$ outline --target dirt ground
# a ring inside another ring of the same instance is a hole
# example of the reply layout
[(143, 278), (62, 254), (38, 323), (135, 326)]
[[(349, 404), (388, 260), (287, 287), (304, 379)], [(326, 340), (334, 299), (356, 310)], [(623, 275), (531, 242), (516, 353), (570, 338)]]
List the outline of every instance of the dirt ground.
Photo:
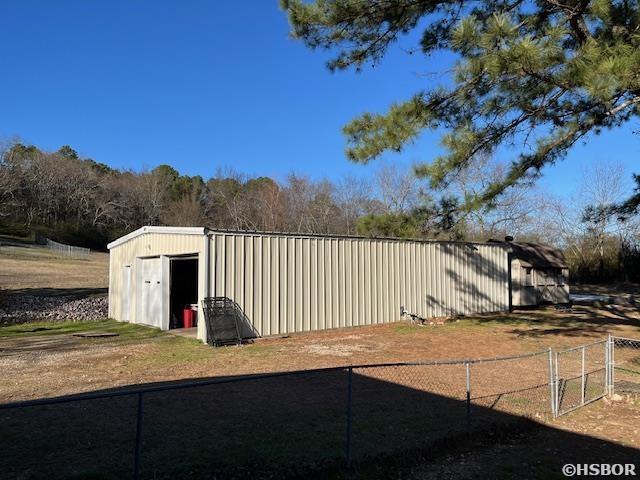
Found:
[(36, 324), (0, 328), (0, 365), (4, 378), (0, 390), (0, 402), (12, 401), (82, 392), (119, 386), (193, 378), (200, 378), (374, 363), (493, 357), (540, 351), (552, 347), (558, 349), (604, 339), (608, 333), (635, 338), (640, 337), (640, 315), (631, 309), (576, 307), (572, 313), (551, 309), (468, 319), (437, 326), (418, 326), (402, 323), (291, 335), (287, 337), (259, 339), (252, 344), (214, 349), (195, 341), (159, 332), (153, 329), (108, 321), (77, 325), (78, 328), (121, 332), (122, 336), (102, 339), (79, 338), (72, 336), (73, 324), (47, 325), (40, 332)]
[(640, 397), (626, 396), (617, 402), (600, 401), (553, 421), (550, 428), (537, 429), (492, 442), (453, 454), (445, 455), (433, 460), (424, 460), (389, 477), (415, 480), (458, 479), (512, 479), (529, 478), (552, 479), (568, 478), (561, 473), (564, 464), (603, 463), (633, 464), (638, 473), (640, 453)]
[(148, 328), (109, 322), (83, 324), (77, 328), (114, 331), (126, 330), (121, 337), (98, 339), (77, 338), (66, 331), (63, 325), (47, 325), (45, 331), (38, 331), (38, 325), (8, 327), (0, 330), (0, 368), (4, 373), (4, 381), (0, 389), (0, 402), (32, 398), (55, 396), (117, 386), (192, 378), (199, 378), (363, 364), (445, 359), (493, 357), (540, 351), (551, 346), (558, 349), (603, 339), (608, 333), (635, 338), (640, 337), (640, 321), (638, 313), (630, 309), (576, 307), (572, 313), (552, 309), (467, 319), (438, 326), (415, 326), (403, 323), (291, 335), (287, 337), (261, 339), (252, 344), (214, 349), (195, 341), (158, 332)]
[[(402, 323), (292, 335), (286, 338), (264, 338), (251, 344), (213, 349), (196, 341), (144, 327), (110, 321), (54, 324), (26, 324), (0, 328), (1, 403), (6, 402), (160, 383), (347, 365), (444, 359), (493, 357), (575, 346), (603, 339), (608, 333), (640, 339), (640, 315), (630, 307), (612, 306), (599, 308), (579, 306), (570, 311), (547, 310), (469, 318), (443, 325), (421, 326)], [(178, 450), (184, 463), (171, 462), (171, 471), (163, 461), (166, 444), (214, 443), (237, 456), (236, 463), (253, 462), (254, 458), (307, 459), (317, 453), (341, 455), (344, 435), (344, 371), (317, 377), (285, 377), (274, 382), (252, 381), (233, 387), (186, 391), (147, 400), (146, 414), (145, 469), (154, 478), (171, 478), (197, 462), (207, 464), (215, 459), (190, 458), (188, 450)], [(387, 470), (371, 472), (367, 462), (359, 466), (362, 478), (520, 478), (518, 467), (526, 464), (532, 478), (558, 478), (559, 459), (580, 453), (580, 459), (637, 457), (640, 446), (639, 424), (640, 406), (636, 397), (625, 397), (610, 404), (600, 401), (554, 421), (539, 417), (545, 427), (525, 436), (498, 440), (483, 436), (480, 447), (403, 466), (402, 475), (389, 475)], [(356, 368), (354, 383), (354, 454), (358, 459), (379, 446), (413, 445), (430, 435), (437, 439), (462, 421), (464, 401), (460, 395), (442, 388), (444, 383), (463, 385), (462, 370), (418, 368), (372, 374)], [(57, 459), (48, 457), (47, 444), (64, 444), (70, 431), (87, 432), (86, 421), (96, 423), (89, 430), (94, 432), (104, 428), (104, 414), (116, 430), (106, 438), (123, 446), (111, 452), (118, 458), (97, 460), (93, 453), (91, 464), (113, 469), (117, 477), (126, 464), (118, 459), (130, 453), (132, 404), (117, 408), (86, 403), (82, 411), (59, 412), (63, 437), (53, 436), (40, 439), (42, 454), (47, 466)], [(19, 414), (3, 418), (12, 458), (22, 458), (21, 437), (11, 437), (12, 429), (33, 423), (32, 431), (57, 421), (47, 410), (23, 419)], [(493, 369), (491, 387), (526, 381), (537, 371), (545, 382), (544, 355), (534, 369), (524, 362), (515, 369)], [(115, 338), (79, 338), (74, 332), (118, 332)], [(489, 414), (498, 422), (511, 417), (509, 413), (493, 413), (481, 404), (475, 410)], [(192, 428), (196, 417), (192, 410), (173, 406), (197, 405), (198, 428)], [(474, 385), (478, 385), (482, 367), (473, 367)], [(539, 400), (548, 402), (547, 387), (542, 388)], [(18, 462), (13, 467), (17, 473), (23, 467)], [(86, 441), (95, 446), (95, 434)]]

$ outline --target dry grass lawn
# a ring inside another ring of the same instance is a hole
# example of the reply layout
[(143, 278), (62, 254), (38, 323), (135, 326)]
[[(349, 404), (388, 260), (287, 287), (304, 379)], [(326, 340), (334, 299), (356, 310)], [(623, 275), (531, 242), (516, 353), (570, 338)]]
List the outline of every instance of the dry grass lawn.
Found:
[(106, 289), (108, 285), (108, 254), (99, 252), (91, 252), (89, 259), (76, 259), (57, 256), (45, 248), (27, 244), (26, 246), (0, 246), (0, 289), (5, 290), (10, 293), (44, 293), (48, 294), (63, 293), (71, 293), (75, 290), (98, 289)]

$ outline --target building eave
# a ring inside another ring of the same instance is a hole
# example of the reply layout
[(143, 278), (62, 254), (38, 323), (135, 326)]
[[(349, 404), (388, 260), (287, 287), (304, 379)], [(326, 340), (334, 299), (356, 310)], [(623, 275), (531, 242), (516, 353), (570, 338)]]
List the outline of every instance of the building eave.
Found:
[(139, 236), (146, 234), (171, 234), (194, 235), (205, 235), (208, 229), (204, 227), (185, 227), (163, 226), (144, 226), (126, 235), (115, 240), (106, 246), (110, 250), (123, 244)]

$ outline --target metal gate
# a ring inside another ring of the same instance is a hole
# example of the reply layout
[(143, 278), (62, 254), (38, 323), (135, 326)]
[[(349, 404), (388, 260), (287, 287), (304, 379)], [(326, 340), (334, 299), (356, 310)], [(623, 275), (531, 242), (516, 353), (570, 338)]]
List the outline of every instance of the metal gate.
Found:
[(555, 393), (555, 415), (560, 416), (601, 398), (610, 393), (611, 375), (610, 347), (612, 342), (610, 337), (609, 339), (556, 352), (555, 359), (555, 377), (554, 381)]

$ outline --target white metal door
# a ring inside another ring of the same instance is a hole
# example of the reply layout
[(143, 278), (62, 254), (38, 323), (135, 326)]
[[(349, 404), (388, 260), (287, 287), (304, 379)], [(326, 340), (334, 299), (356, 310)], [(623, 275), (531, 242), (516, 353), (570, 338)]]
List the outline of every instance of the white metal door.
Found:
[(162, 327), (162, 272), (161, 259), (159, 258), (147, 258), (141, 260), (141, 282), (139, 290), (140, 292), (140, 307), (139, 311), (141, 315), (138, 321), (145, 324), (160, 328)]
[(122, 302), (121, 321), (130, 321), (131, 296), (131, 265), (123, 266), (122, 279)]

